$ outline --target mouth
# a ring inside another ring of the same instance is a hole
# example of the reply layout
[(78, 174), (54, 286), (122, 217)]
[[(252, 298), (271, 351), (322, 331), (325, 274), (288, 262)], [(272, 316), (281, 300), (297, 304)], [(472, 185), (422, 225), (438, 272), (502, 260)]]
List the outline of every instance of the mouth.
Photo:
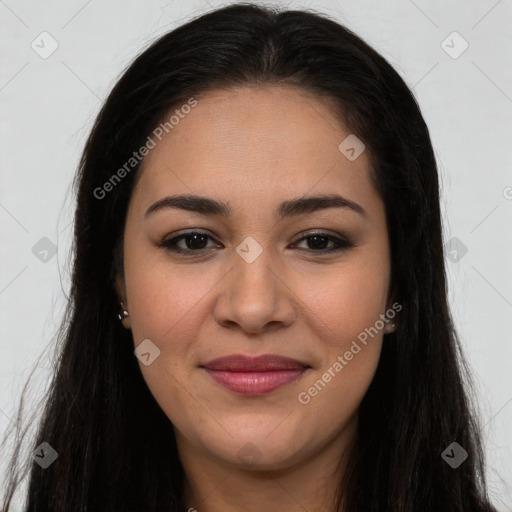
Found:
[(216, 383), (235, 393), (248, 396), (256, 396), (269, 393), (297, 379), (311, 367), (301, 361), (277, 355), (265, 355), (253, 358), (242, 355), (233, 355), (213, 360), (201, 366)]

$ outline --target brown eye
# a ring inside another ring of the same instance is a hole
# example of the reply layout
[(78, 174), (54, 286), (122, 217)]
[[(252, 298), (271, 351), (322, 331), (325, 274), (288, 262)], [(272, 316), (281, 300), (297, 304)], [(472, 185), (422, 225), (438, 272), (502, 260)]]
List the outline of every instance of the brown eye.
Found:
[[(295, 245), (299, 242), (306, 241), (307, 247), (305, 250), (309, 252), (323, 254), (344, 250), (355, 246), (350, 242), (342, 238), (333, 236), (326, 233), (311, 233), (301, 238)], [(332, 244), (330, 248), (328, 243)]]
[(196, 231), (191, 231), (170, 239), (162, 241), (158, 245), (174, 252), (181, 253), (199, 253), (208, 249), (207, 244), (209, 239), (214, 240), (211, 236), (205, 233)]

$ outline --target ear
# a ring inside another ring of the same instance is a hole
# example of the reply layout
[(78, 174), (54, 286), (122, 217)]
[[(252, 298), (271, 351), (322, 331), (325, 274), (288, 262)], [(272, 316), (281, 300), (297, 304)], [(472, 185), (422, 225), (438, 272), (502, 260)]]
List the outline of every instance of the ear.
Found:
[(124, 270), (123, 253), (122, 255), (123, 247), (123, 238), (117, 244), (114, 250), (113, 264), (112, 269), (112, 278), (115, 290), (117, 294), (119, 302), (122, 301), (125, 306), (127, 306), (126, 286), (124, 276)]
[(124, 275), (121, 274), (121, 272), (117, 272), (115, 278), (115, 289), (117, 293), (120, 302), (121, 300), (125, 306), (127, 306), (126, 289), (125, 281), (124, 279)]

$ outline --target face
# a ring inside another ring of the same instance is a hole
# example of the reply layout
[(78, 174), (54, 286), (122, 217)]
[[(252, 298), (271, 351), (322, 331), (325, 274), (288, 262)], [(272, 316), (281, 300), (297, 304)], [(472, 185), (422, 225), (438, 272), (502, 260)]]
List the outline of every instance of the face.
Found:
[[(385, 314), (389, 311), (390, 259), (384, 205), (371, 181), (368, 155), (361, 148), (352, 138), (339, 147), (351, 133), (321, 99), (291, 87), (271, 85), (211, 91), (197, 98), (197, 105), (157, 142), (145, 159), (127, 213), (123, 250), (124, 274), (118, 276), (117, 289), (129, 313), (135, 348), (141, 346), (140, 368), (149, 389), (174, 426), (180, 450), (235, 465), (246, 464), (250, 459), (261, 468), (282, 469), (305, 460), (345, 436), (348, 427), (357, 421), (357, 409), (373, 377), (379, 358), (383, 335), (393, 329)], [(175, 197), (194, 195), (204, 199), (178, 201)], [(263, 355), (280, 356), (294, 361), (275, 358), (252, 359)], [(212, 360), (235, 355), (215, 365)], [(315, 196), (325, 199), (296, 202)]]

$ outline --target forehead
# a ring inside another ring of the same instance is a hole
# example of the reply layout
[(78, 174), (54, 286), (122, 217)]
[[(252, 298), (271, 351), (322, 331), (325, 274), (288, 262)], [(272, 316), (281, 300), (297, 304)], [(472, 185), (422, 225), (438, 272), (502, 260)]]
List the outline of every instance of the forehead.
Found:
[[(301, 89), (279, 85), (265, 85), (209, 91), (196, 97), (197, 105), (181, 115), (178, 122), (159, 140), (154, 138), (156, 144), (143, 161), (137, 186), (138, 192), (149, 200), (156, 200), (167, 193), (194, 193), (204, 195), (226, 196), (230, 202), (237, 197), (246, 200), (251, 197), (266, 201), (275, 196), (286, 198), (304, 195), (309, 192), (328, 193), (335, 191), (351, 196), (354, 200), (368, 203), (373, 198), (378, 200), (369, 176), (369, 158), (364, 152), (356, 159), (351, 161), (340, 151), (339, 146), (351, 133), (335, 112), (332, 102)], [(178, 104), (167, 117), (180, 108)]]

